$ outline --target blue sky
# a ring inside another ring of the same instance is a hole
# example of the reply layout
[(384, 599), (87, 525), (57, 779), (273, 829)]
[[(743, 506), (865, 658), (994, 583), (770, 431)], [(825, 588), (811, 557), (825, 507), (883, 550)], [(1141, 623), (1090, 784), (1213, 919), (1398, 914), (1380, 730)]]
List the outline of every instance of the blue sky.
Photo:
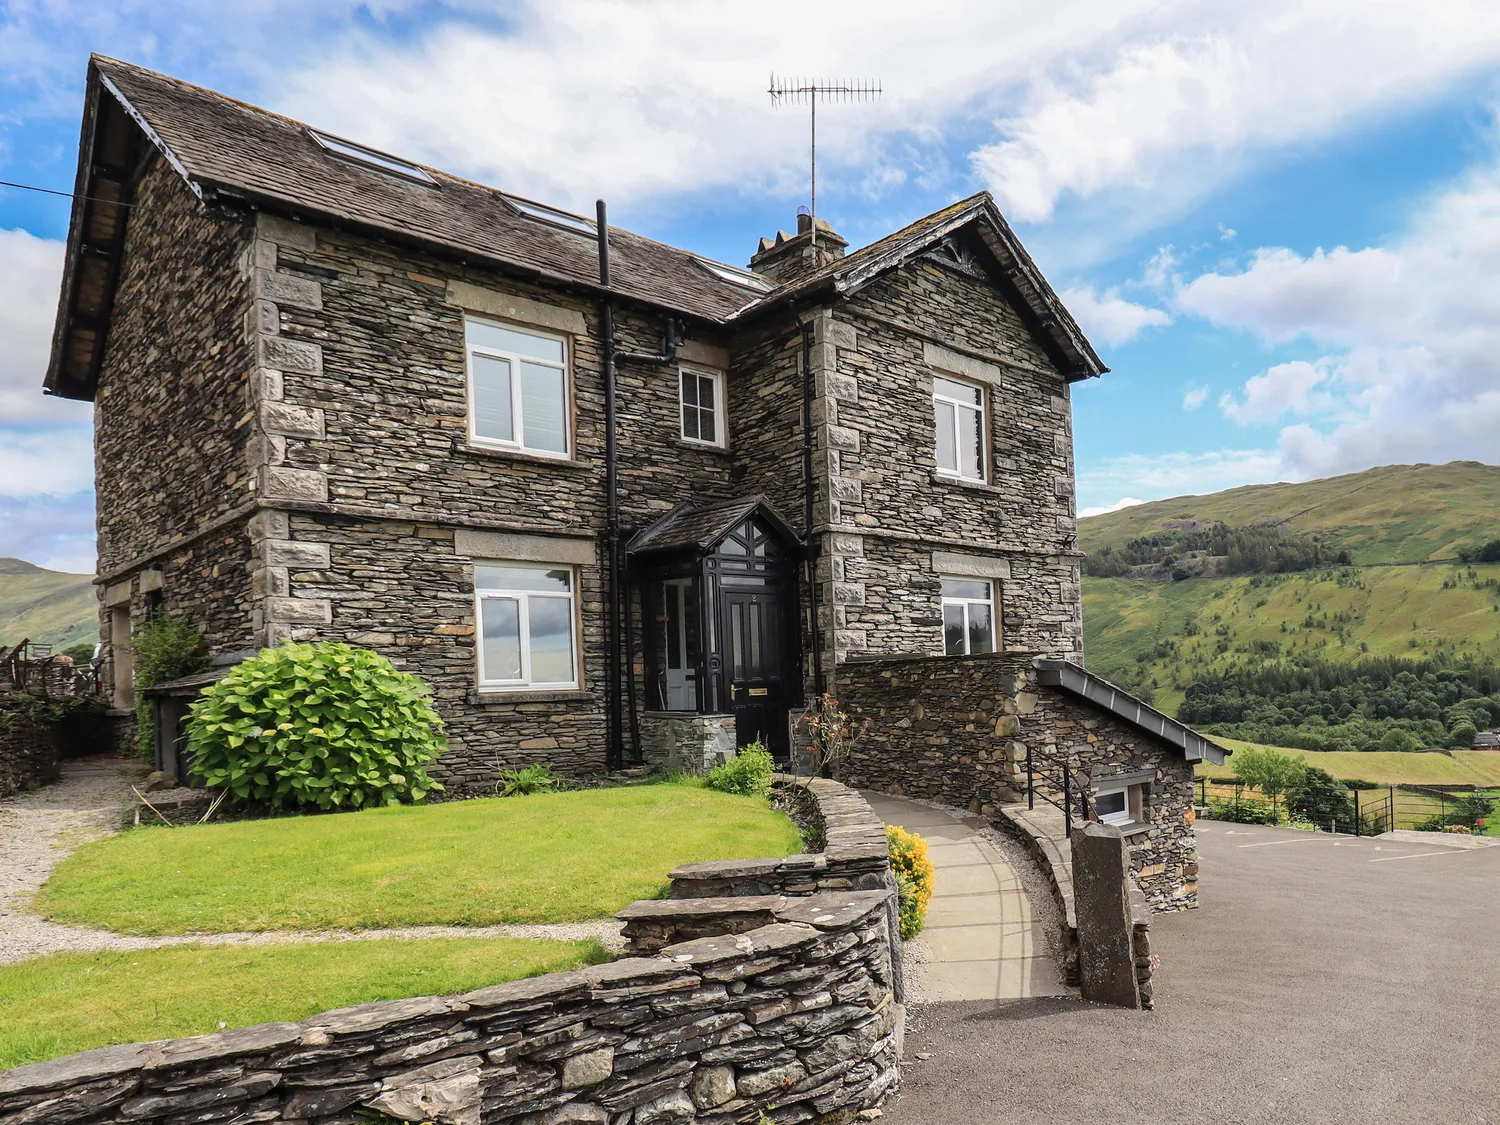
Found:
[[(805, 111), (771, 108), (764, 91), (769, 73), (869, 76), (885, 85), (879, 104), (831, 107), (820, 119), (819, 212), (857, 246), (979, 188), (989, 189), (1114, 371), (1075, 390), (1080, 509), (1412, 461), (1500, 460), (1500, 5), (1449, 0), (1262, 0), (1254, 5), (1152, 0), (885, 3), (731, 2), (249, 0), (208, 5), (184, 0), (0, 0), (0, 178), (65, 190), (72, 184), (86, 56), (92, 50), (156, 68), (357, 139), (524, 194), (583, 210), (603, 194), (616, 223), (742, 265), (761, 236), (790, 225), (807, 192)], [(92, 465), (88, 406), (39, 396), (55, 306), (68, 201), (0, 187), (0, 553), (63, 569), (92, 569)]]

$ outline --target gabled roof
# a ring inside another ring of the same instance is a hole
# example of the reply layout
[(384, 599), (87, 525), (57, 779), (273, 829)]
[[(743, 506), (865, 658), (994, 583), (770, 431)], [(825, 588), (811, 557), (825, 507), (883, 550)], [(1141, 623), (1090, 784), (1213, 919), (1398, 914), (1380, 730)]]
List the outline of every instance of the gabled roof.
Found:
[(710, 551), (747, 518), (754, 515), (768, 523), (787, 544), (798, 544), (799, 538), (764, 497), (757, 495), (721, 503), (699, 506), (685, 502), (678, 505), (667, 514), (635, 535), (627, 545), (627, 553), (641, 555), (689, 550)]
[(1206, 760), (1215, 764), (1224, 764), (1227, 750), (1078, 665), (1065, 660), (1036, 657), (1033, 661), (1041, 684), (1060, 688), (1112, 714), (1133, 726), (1157, 737), (1180, 750), (1185, 760), (1191, 762)]
[[(514, 274), (599, 293), (597, 245), (590, 218), (549, 223), (523, 201), (486, 186), (403, 160), (416, 175), (391, 174), (336, 154), (302, 123), (167, 76), (102, 56), (91, 57), (62, 303), (46, 388), (69, 397), (90, 397), (103, 349), (127, 213), (109, 201), (128, 197), (130, 176), (141, 147), (154, 147), (200, 199), (300, 216), (423, 247), (441, 255), (491, 264)], [(767, 292), (763, 279), (611, 226), (611, 292), (669, 312), (729, 327), (790, 303), (845, 296), (969, 227), (988, 250), (994, 266), (987, 270), (1045, 344), (1068, 380), (1084, 378), (1107, 371), (986, 193), (980, 193), (925, 218), (815, 273)]]
[(1009, 226), (989, 192), (983, 191), (953, 204), (781, 288), (738, 314), (740, 321), (758, 316), (772, 307), (829, 292), (837, 296), (851, 296), (882, 275), (939, 246), (965, 227), (975, 232), (998, 266), (1000, 287), (1030, 321), (1029, 327), (1044, 341), (1051, 344), (1058, 367), (1069, 381), (1101, 375), (1108, 371), (1073, 318)]

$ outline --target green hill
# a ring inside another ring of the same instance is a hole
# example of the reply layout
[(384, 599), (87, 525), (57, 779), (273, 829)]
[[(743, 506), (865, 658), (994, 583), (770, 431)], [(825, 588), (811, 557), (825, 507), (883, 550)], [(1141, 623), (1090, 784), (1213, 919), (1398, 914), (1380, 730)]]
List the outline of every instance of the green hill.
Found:
[(1157, 580), (1138, 577), (1083, 578), (1085, 647), (1089, 668), (1124, 685), (1152, 689), (1157, 705), (1174, 714), (1189, 682), (1275, 651), (1345, 662), (1367, 656), (1500, 656), (1500, 565), (1458, 563), (1457, 551), (1477, 549), (1500, 536), (1500, 467), (1455, 461), (1447, 465), (1392, 466), (1307, 483), (1251, 486), (1209, 495), (1174, 498), (1080, 521), (1080, 545), (1085, 552), (1122, 548), (1134, 538), (1178, 535), (1220, 522), (1234, 528), (1278, 523), (1300, 536), (1316, 536), (1332, 552), (1347, 550), (1354, 564), (1283, 574), (1168, 579), (1170, 567), (1142, 568)]
[(98, 633), (98, 603), (91, 575), (77, 575), (50, 571), (18, 559), (0, 557), (0, 647), (12, 646), (27, 638), (40, 643), (50, 643), (58, 650), (75, 643), (96, 641)]
[(1219, 522), (1236, 527), (1279, 522), (1297, 532), (1318, 536), (1335, 549), (1348, 549), (1357, 565), (1414, 563), (1453, 558), (1459, 548), (1476, 548), (1500, 535), (1500, 466), (1457, 460), (1444, 465), (1405, 465), (1378, 467), (1359, 473), (1295, 484), (1254, 485), (1201, 496), (1186, 496), (1150, 503), (1079, 521), (1080, 548), (1086, 552), (1121, 546), (1132, 538)]

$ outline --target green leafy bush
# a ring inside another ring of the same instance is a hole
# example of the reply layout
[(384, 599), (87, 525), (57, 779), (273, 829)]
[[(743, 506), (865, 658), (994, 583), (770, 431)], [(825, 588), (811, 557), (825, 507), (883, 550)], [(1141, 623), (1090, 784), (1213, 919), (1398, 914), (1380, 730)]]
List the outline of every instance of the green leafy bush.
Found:
[(201, 671), (208, 666), (208, 658), (204, 651), (203, 637), (186, 615), (170, 616), (159, 608), (142, 624), (133, 631), (130, 642), (135, 662), (135, 708), (137, 724), (137, 752), (147, 760), (154, 758), (154, 709), (143, 693), (143, 689)]
[(274, 809), (350, 809), (423, 800), (429, 792), (443, 788), (428, 777), (425, 769), (445, 748), (441, 721), (428, 701), (426, 685), (416, 676), (400, 672), (382, 655), (340, 643), (325, 642), (264, 649), (209, 687), (192, 707), (188, 735), (193, 754), (192, 772), (209, 786), (226, 788), (234, 802)]
[(1277, 825), (1282, 822), (1280, 812), (1274, 806), (1257, 801), (1237, 800), (1230, 798), (1211, 798), (1209, 802), (1213, 820), (1235, 823), (1263, 825)]
[(930, 859), (926, 840), (898, 826), (888, 825), (886, 829), (890, 856), (889, 862), (897, 884), (898, 898), (899, 932), (902, 940), (910, 940), (919, 934), (924, 926), (927, 910), (935, 887), (935, 869)]
[(566, 779), (553, 773), (552, 766), (546, 763), (534, 763), (520, 770), (508, 770), (503, 773), (497, 786), (497, 794), (503, 797), (520, 796), (565, 790), (568, 786)]
[(770, 788), (770, 780), (775, 768), (773, 757), (760, 741), (756, 741), (739, 750), (735, 757), (713, 768), (708, 775), (709, 788), (722, 792), (743, 795), (766, 795)]

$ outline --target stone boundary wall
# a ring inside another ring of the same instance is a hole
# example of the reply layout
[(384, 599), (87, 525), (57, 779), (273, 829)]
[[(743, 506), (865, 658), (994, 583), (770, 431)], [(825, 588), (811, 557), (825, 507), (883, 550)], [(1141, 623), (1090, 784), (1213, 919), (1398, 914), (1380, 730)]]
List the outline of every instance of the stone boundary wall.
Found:
[(0, 689), (0, 799), (8, 797), (31, 785), (44, 783), (56, 779), (59, 767), (59, 749), (54, 725), (33, 715), (33, 709), (47, 706), (30, 696)]
[[(885, 888), (782, 896), (764, 914), (774, 920), (737, 933), (731, 917), (720, 934), (664, 944), (654, 955), (484, 988), (464, 995), (377, 1002), (315, 1015), (298, 1023), (273, 1023), (185, 1039), (110, 1047), (0, 1072), (0, 1125), (183, 1125), (209, 1121), (356, 1125), (373, 1112), (406, 1121), (464, 1125), (721, 1125), (756, 1122), (763, 1111), (776, 1124), (844, 1122), (880, 1103), (898, 1084), (903, 1007), (899, 1002), (899, 950), (891, 927), (893, 895)], [(819, 787), (824, 806), (849, 807), (831, 782)], [(716, 909), (709, 900), (696, 899), (699, 913)], [(828, 824), (830, 836), (850, 826)]]
[(1198, 856), (1193, 829), (1193, 769), (1176, 747), (1063, 690), (1039, 683), (1030, 653), (1004, 653), (964, 657), (910, 657), (851, 662), (838, 667), (839, 701), (854, 718), (870, 720), (869, 734), (839, 765), (840, 780), (860, 788), (935, 800), (993, 819), (1002, 806), (1022, 800), (1026, 784), (1025, 761), (1029, 746), (1038, 767), (1038, 788), (1060, 801), (1060, 772), (1052, 766), (1050, 779), (1041, 775), (1048, 762), (1070, 761), (1077, 784), (1085, 785), (1121, 775), (1149, 775), (1141, 790), (1143, 825), (1129, 831), (1132, 868), (1154, 911), (1195, 907)]

